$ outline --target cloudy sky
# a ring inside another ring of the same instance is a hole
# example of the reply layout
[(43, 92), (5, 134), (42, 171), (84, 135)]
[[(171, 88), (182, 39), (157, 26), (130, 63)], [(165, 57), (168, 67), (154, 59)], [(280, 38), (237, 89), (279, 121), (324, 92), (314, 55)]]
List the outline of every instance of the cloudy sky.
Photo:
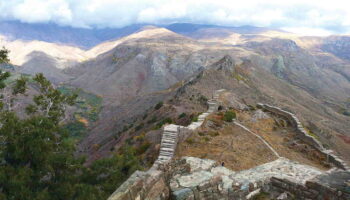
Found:
[(49, 22), (76, 27), (121, 27), (132, 24), (139, 23), (165, 24), (179, 22), (199, 23), (232, 26), (238, 26), (247, 25), (280, 28), (292, 32), (299, 33), (305, 35), (327, 35), (337, 33), (346, 34), (350, 34), (350, 1), (344, 0), (237, 0), (123, 0), (0, 0), (0, 20), (19, 20), (23, 22), (34, 23), (45, 23)]

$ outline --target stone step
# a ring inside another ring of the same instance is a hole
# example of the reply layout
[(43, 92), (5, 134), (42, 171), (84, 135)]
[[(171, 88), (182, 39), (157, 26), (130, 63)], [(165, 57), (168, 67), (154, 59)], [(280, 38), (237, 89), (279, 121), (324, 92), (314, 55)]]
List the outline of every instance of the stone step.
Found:
[(161, 143), (165, 143), (174, 144), (176, 143), (176, 140), (169, 139), (167, 138), (163, 138), (161, 142)]
[(178, 136), (177, 135), (179, 134), (177, 133), (165, 131), (163, 131), (163, 134), (170, 135)]
[(172, 132), (164, 131), (163, 134), (170, 135), (178, 136), (176, 135), (178, 135), (177, 131), (176, 133)]
[(162, 140), (161, 143), (162, 144), (174, 145), (177, 143), (174, 141), (166, 140)]
[(177, 135), (173, 135), (165, 134), (162, 136), (162, 140), (163, 139), (176, 140), (177, 139)]
[(161, 147), (160, 152), (163, 153), (169, 153), (173, 154), (174, 153), (174, 149), (172, 148)]
[(177, 145), (173, 144), (162, 143), (161, 146), (161, 148), (166, 147), (166, 148), (170, 148), (174, 149), (174, 147), (177, 147), (175, 146)]
[(173, 155), (173, 153), (165, 152), (161, 151), (163, 152), (160, 152), (160, 156), (167, 156), (171, 158)]
[[(175, 150), (175, 146), (173, 146), (161, 145), (160, 149), (161, 148), (162, 149), (171, 149), (172, 152), (176, 151)], [(161, 151), (162, 151), (162, 150), (161, 149)], [(171, 150), (169, 150), (169, 151), (170, 151)]]
[(161, 141), (161, 144), (174, 145), (178, 144), (176, 142), (168, 143), (170, 142), (165, 142)]
[(173, 132), (177, 132), (179, 127), (175, 126), (177, 127), (175, 127), (168, 125), (169, 126), (165, 126), (164, 129), (164, 130)]
[(177, 136), (172, 136), (166, 135), (168, 136), (164, 136), (163, 135), (162, 140), (166, 139), (164, 140), (171, 140), (176, 141), (177, 140)]
[(156, 161), (161, 164), (170, 160), (172, 158), (168, 159), (160, 159)]
[(206, 120), (204, 119), (208, 116), (206, 115), (204, 116), (200, 116), (199, 115), (198, 120)]
[(173, 155), (174, 154), (161, 153), (163, 154), (158, 155), (161, 156), (165, 157), (163, 158), (168, 160), (172, 159)]
[(178, 134), (171, 133), (167, 132), (163, 132), (163, 135), (174, 136), (176, 137)]
[(163, 151), (170, 152), (174, 152), (174, 149), (173, 148), (169, 148), (161, 147), (160, 149), (161, 153)]
[(159, 155), (158, 160), (162, 161), (163, 160), (169, 160), (172, 158), (168, 156), (160, 156)]
[(203, 123), (201, 122), (195, 122), (191, 123), (191, 125), (201, 125)]
[(177, 135), (179, 133), (177, 132), (173, 132), (166, 130), (164, 130), (163, 133), (164, 135), (164, 133), (168, 134)]
[(162, 151), (161, 150), (159, 155), (163, 156), (167, 156), (172, 157), (173, 156), (173, 152)]
[(178, 131), (166, 130), (166, 129), (162, 132), (167, 133), (178, 134)]
[(163, 130), (163, 133), (165, 133), (177, 135), (179, 133), (177, 131), (175, 132), (167, 130)]
[(172, 142), (162, 141), (161, 144), (172, 145), (176, 145), (176, 142)]
[(200, 117), (206, 117), (210, 114), (208, 113), (202, 113), (202, 114), (198, 116)]

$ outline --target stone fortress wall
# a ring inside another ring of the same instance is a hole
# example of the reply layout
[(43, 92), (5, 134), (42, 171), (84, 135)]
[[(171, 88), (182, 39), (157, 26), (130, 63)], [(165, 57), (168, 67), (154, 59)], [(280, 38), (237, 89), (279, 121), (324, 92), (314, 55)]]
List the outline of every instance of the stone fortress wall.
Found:
[(292, 113), (284, 110), (278, 107), (273, 106), (265, 104), (259, 103), (257, 105), (267, 111), (283, 117), (287, 119), (295, 129), (299, 139), (304, 142), (318, 150), (320, 153), (326, 157), (328, 162), (341, 169), (346, 170), (350, 170), (349, 166), (341, 159), (337, 156), (330, 150), (326, 150), (320, 142), (316, 139), (308, 134), (297, 117)]
[(211, 113), (217, 110), (219, 105), (218, 100), (220, 93), (224, 91), (225, 90), (216, 90), (213, 95), (213, 99), (209, 100), (208, 99), (208, 104), (209, 108), (208, 108), (207, 112), (203, 113), (198, 116), (198, 120), (197, 122), (193, 122), (189, 125), (185, 127), (186, 126), (182, 126), (173, 124), (167, 125), (165, 126), (163, 131), (160, 150), (158, 159), (156, 160), (155, 165), (162, 164), (170, 161), (174, 155), (176, 150), (177, 144), (179, 141), (183, 141), (189, 136), (191, 132), (195, 130), (202, 125), (206, 117)]
[(166, 125), (163, 130), (161, 142), (160, 150), (158, 158), (153, 165), (147, 172), (137, 171), (130, 176), (128, 180), (123, 183), (110, 197), (108, 200), (132, 200), (136, 199), (141, 200), (150, 200), (158, 198), (163, 199), (168, 199), (169, 195), (169, 191), (164, 190), (167, 178), (169, 176), (162, 167), (166, 166), (171, 160), (175, 154), (178, 141), (182, 141), (186, 139), (186, 137), (190, 135), (190, 133), (202, 125), (206, 117), (211, 113), (218, 110), (219, 103), (218, 100), (220, 93), (226, 91), (224, 89), (216, 90), (213, 95), (213, 99), (208, 100), (208, 111), (198, 116), (198, 122), (193, 122), (187, 126), (183, 126), (172, 124)]
[(137, 171), (130, 176), (107, 200), (168, 200), (170, 196), (174, 199), (193, 200), (198, 200), (205, 199), (209, 200), (220, 199), (250, 199), (262, 192), (275, 193), (279, 194), (279, 199), (285, 199), (289, 193), (293, 194), (297, 199), (330, 199), (341, 200), (350, 198), (350, 187), (348, 182), (350, 179), (350, 173), (345, 163), (330, 151), (325, 150), (321, 144), (307, 133), (295, 115), (289, 112), (276, 107), (264, 104), (258, 104), (258, 106), (270, 112), (288, 119), (299, 135), (299, 139), (314, 147), (327, 156), (330, 163), (332, 163), (337, 167), (325, 172), (319, 170), (307, 165), (303, 165), (279, 156), (277, 160), (246, 170), (236, 172), (218, 165), (215, 161), (190, 157), (185, 157), (172, 163), (178, 141), (184, 141), (189, 134), (202, 125), (205, 119), (210, 113), (218, 110), (219, 103), (218, 100), (220, 93), (225, 90), (215, 91), (213, 99), (208, 101), (209, 107), (208, 112), (201, 114), (198, 118), (198, 122), (194, 122), (186, 127), (172, 124), (164, 126), (159, 156), (157, 160), (151, 168), (147, 172)]

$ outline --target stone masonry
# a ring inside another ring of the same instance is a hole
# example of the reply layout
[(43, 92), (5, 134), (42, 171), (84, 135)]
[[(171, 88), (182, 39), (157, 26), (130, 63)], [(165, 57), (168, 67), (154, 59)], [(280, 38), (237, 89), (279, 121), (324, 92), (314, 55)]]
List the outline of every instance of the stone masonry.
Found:
[[(276, 160), (250, 169), (236, 172), (228, 169), (213, 160), (190, 157), (184, 157), (176, 161), (172, 161), (178, 141), (184, 140), (192, 131), (201, 126), (206, 116), (218, 109), (218, 100), (220, 93), (225, 90), (219, 90), (214, 93), (213, 99), (208, 101), (209, 107), (208, 112), (201, 114), (198, 118), (198, 122), (195, 122), (186, 127), (172, 124), (165, 126), (163, 132), (159, 157), (152, 167), (146, 172), (137, 171), (126, 181), (110, 196), (108, 200), (165, 200), (169, 199), (182, 200), (207, 200), (252, 199), (262, 192), (268, 193), (272, 199), (303, 199), (308, 200), (312, 199), (319, 200), (327, 199), (332, 200), (343, 200), (350, 199), (350, 172), (344, 162), (329, 151), (325, 150), (319, 142), (312, 137), (308, 135), (295, 115), (289, 112), (276, 107), (263, 104), (257, 105), (268, 111), (282, 116), (290, 121), (297, 131), (301, 140), (317, 149), (328, 156), (330, 162), (334, 164), (337, 168), (333, 168), (325, 172), (311, 166), (301, 164), (279, 156), (271, 146), (271, 150), (276, 153)], [(246, 129), (247, 128), (237, 122), (235, 123)], [(253, 135), (257, 136), (255, 133), (251, 132)], [(270, 146), (267, 142), (266, 145)]]
[(176, 151), (177, 143), (181, 137), (181, 141), (182, 140), (188, 136), (190, 132), (196, 129), (202, 125), (206, 117), (211, 113), (217, 110), (219, 105), (218, 104), (218, 100), (220, 93), (224, 91), (225, 90), (216, 90), (213, 95), (213, 99), (209, 100), (208, 101), (208, 107), (209, 105), (208, 111), (198, 116), (198, 120), (197, 122), (193, 122), (189, 125), (186, 127), (173, 124), (167, 125), (165, 126), (163, 131), (160, 150), (158, 159), (156, 160), (155, 165), (162, 164), (168, 162), (172, 159)]
[[(225, 91), (224, 89), (215, 91), (213, 95), (213, 99), (208, 100), (208, 111), (198, 116), (198, 122), (193, 122), (187, 127), (172, 124), (164, 126), (162, 137), (160, 150), (158, 158), (153, 165), (149, 170), (145, 172), (137, 171), (129, 177), (129, 179), (122, 184), (107, 200), (135, 200), (157, 199), (162, 200), (168, 199), (170, 194), (168, 188), (165, 184), (167, 173), (163, 170), (161, 168), (169, 164), (173, 157), (174, 156), (179, 138), (185, 139), (190, 133), (192, 131), (196, 129), (202, 125), (205, 119), (210, 113), (218, 110), (218, 99), (221, 92)], [(154, 185), (154, 184), (158, 186), (155, 189), (150, 186)]]
[(169, 182), (172, 199), (180, 200), (199, 200), (206, 199), (211, 200), (222, 199), (250, 199), (262, 192), (269, 193), (272, 199), (314, 199), (321, 200), (325, 199), (344, 200), (349, 199), (350, 191), (350, 172), (341, 170), (334, 169), (324, 172), (311, 166), (300, 164), (285, 158), (280, 158), (274, 161), (246, 170), (235, 172), (219, 165), (216, 161), (191, 157), (184, 157), (178, 162), (173, 170), (173, 175)]
[(296, 130), (298, 134), (298, 138), (304, 142), (312, 146), (316, 149), (327, 158), (327, 161), (335, 166), (344, 170), (350, 170), (349, 166), (341, 159), (337, 156), (330, 150), (326, 150), (318, 140), (308, 134), (297, 117), (293, 113), (289, 112), (277, 107), (265, 104), (263, 104), (259, 103), (258, 106), (268, 111), (277, 115), (279, 115), (287, 119), (292, 125)]

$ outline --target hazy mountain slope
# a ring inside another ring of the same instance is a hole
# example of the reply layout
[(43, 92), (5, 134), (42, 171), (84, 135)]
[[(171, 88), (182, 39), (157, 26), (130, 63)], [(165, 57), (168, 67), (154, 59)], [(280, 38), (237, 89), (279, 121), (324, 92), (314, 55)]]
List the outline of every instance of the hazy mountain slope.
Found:
[[(12, 40), (27, 40), (29, 41), (36, 40), (67, 45), (76, 46), (84, 49), (88, 49), (106, 41), (113, 40), (132, 34), (148, 24), (137, 24), (128, 26), (121, 28), (76, 28), (56, 25), (51, 23), (47, 24), (37, 23), (28, 24), (17, 21), (2, 21), (0, 24), (0, 34), (4, 35)], [(228, 27), (211, 25), (207, 25), (183, 23), (177, 23), (173, 24), (161, 26), (174, 32), (186, 35), (194, 34), (201, 29), (216, 28), (226, 29), (238, 33), (256, 33), (264, 30), (268, 30), (267, 28), (263, 28), (250, 26), (234, 27)]]
[(121, 39), (122, 41), (117, 47), (103, 54), (92, 60), (83, 63), (79, 66), (66, 70), (66, 73), (73, 75), (77, 78), (70, 83), (78, 87), (82, 87), (90, 91), (104, 96), (113, 98), (118, 101), (127, 99), (134, 96), (157, 91), (165, 89), (191, 75), (200, 69), (215, 61), (227, 53), (239, 55), (245, 53), (239, 49), (231, 48), (218, 48), (215, 46), (207, 46), (196, 41), (177, 34), (163, 28), (153, 28), (142, 31)]
[(138, 30), (138, 29), (144, 25), (133, 25), (122, 28), (113, 28), (115, 29), (107, 28), (99, 29), (79, 28), (75, 28), (69, 27), (59, 26), (55, 24), (31, 24), (23, 23), (16, 21), (4, 21), (0, 23), (0, 33), (8, 37), (13, 40), (38, 40), (47, 42), (52, 43), (56, 43), (69, 45), (76, 46), (83, 48), (90, 48), (102, 42), (109, 40), (114, 39), (128, 35)]
[(29, 61), (25, 62), (21, 67), (18, 68), (18, 72), (27, 74), (34, 75), (38, 73), (42, 73), (51, 81), (56, 84), (59, 83), (63, 82), (69, 79), (69, 75), (63, 73), (57, 66), (63, 65), (67, 65), (70, 64), (66, 62), (62, 63), (61, 64), (62, 61), (56, 58), (50, 56), (42, 52), (36, 51), (34, 51), (27, 56)]
[[(245, 26), (233, 27), (223, 26), (213, 25), (201, 24), (181, 23), (176, 23), (165, 26), (164, 27), (174, 32), (185, 35), (190, 36), (199, 36), (199, 32), (212, 29), (223, 30), (226, 32), (232, 32), (242, 34), (247, 34), (260, 33), (264, 31), (271, 30), (273, 29), (263, 27)], [(222, 33), (217, 33), (220, 34), (224, 34)]]
[[(91, 155), (91, 160), (107, 155), (115, 150), (117, 150), (134, 137), (146, 132), (146, 137), (153, 138), (153, 134), (152, 129), (158, 121), (149, 124), (149, 120), (151, 119), (154, 112), (159, 113), (155, 116), (161, 116), (159, 120), (169, 117), (173, 120), (177, 120), (180, 113), (185, 112), (189, 114), (203, 112), (206, 108), (197, 99), (204, 97), (208, 99), (211, 98), (212, 92), (218, 89), (224, 88), (233, 94), (232, 100), (238, 108), (243, 108), (236, 105), (253, 106), (260, 102), (267, 103), (279, 106), (291, 111), (301, 119), (304, 126), (311, 130), (317, 135), (319, 140), (328, 147), (334, 149), (349, 161), (350, 146), (339, 135), (347, 137), (347, 132), (350, 128), (347, 117), (336, 112), (319, 98), (306, 90), (275, 76), (270, 70), (271, 68), (261, 65), (269, 63), (269, 58), (252, 56), (238, 58), (234, 58), (230, 56), (225, 56), (216, 62), (208, 66), (202, 71), (188, 79), (189, 81), (177, 84), (167, 90), (147, 95), (138, 96), (119, 106), (107, 105), (104, 109), (100, 124), (92, 130), (90, 136), (84, 139), (80, 145), (81, 151)], [(154, 110), (154, 105), (161, 100), (168, 109), (160, 113)], [(159, 138), (152, 141), (155, 145), (160, 142)], [(92, 148), (98, 144), (99, 149)], [(132, 128), (124, 129), (131, 124)], [(149, 147), (154, 151), (157, 147)]]
[[(51, 43), (40, 41), (30, 41), (16, 40), (12, 41), (8, 38), (4, 36), (0, 36), (0, 45), (5, 47), (10, 50), (9, 57), (12, 63), (19, 66), (23, 64), (28, 61), (28, 55), (35, 51), (39, 51), (44, 53), (54, 58), (58, 59), (62, 61), (82, 61), (86, 59), (85, 54), (84, 56), (84, 51), (76, 47)], [(56, 68), (64, 68), (67, 66), (61, 65), (57, 65)]]
[(225, 88), (234, 93), (236, 98), (247, 104), (254, 105), (258, 102), (264, 102), (286, 108), (296, 114), (302, 119), (305, 126), (317, 134), (322, 143), (329, 145), (333, 149), (340, 153), (349, 161), (349, 156), (350, 145), (337, 136), (342, 135), (349, 136), (348, 131), (350, 127), (348, 123), (349, 118), (336, 112), (326, 103), (322, 99), (303, 88), (292, 84), (282, 79), (277, 77), (269, 70), (262, 65), (262, 60), (254, 58), (248, 59), (241, 65), (232, 65), (231, 63), (237, 62), (227, 58), (221, 62), (226, 63), (226, 68), (231, 68), (235, 69), (236, 76), (240, 74), (244, 81), (238, 81), (232, 78), (232, 70), (213, 70), (205, 71), (203, 75), (196, 84), (196, 87), (201, 90), (203, 94), (210, 95), (210, 92), (218, 88)]

